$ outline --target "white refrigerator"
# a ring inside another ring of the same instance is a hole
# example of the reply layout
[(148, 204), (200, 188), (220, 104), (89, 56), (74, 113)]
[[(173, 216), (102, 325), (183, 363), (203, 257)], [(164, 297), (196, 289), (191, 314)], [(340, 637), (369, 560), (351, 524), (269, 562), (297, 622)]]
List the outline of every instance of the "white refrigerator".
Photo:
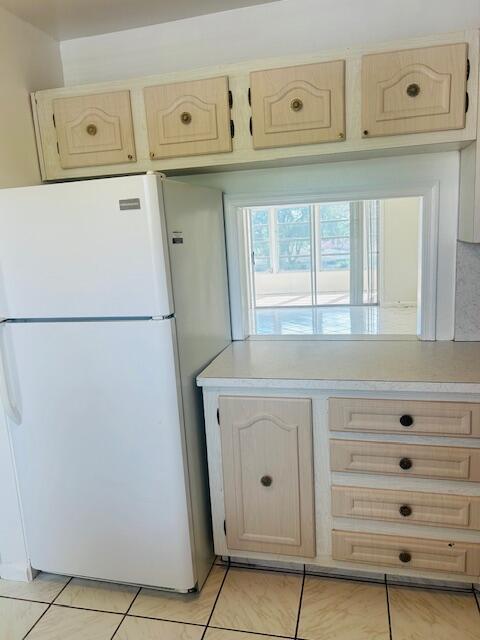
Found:
[(221, 192), (166, 179), (158, 174), (141, 175), (0, 190), (0, 391), (13, 451), (29, 561), (36, 570), (185, 591), (200, 587), (213, 560), (201, 400), (194, 376), (230, 342), (230, 329)]

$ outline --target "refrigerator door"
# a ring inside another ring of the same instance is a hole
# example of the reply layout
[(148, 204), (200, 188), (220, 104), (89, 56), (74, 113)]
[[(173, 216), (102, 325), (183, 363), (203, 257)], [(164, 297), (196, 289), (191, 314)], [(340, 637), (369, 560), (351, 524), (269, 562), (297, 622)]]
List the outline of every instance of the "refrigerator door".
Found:
[(196, 580), (192, 557), (183, 437), (178, 399), (174, 339), (174, 320), (163, 320), (9, 323), (0, 326), (3, 333), (2, 356), (11, 403), (19, 413), (18, 424), (10, 418), (9, 422), (18, 476), (28, 553), (33, 567), (44, 571), (181, 590), (193, 588)]
[(0, 317), (16, 319), (21, 318), (135, 317), (165, 316), (173, 313), (161, 181), (156, 175), (143, 175), (0, 190)]

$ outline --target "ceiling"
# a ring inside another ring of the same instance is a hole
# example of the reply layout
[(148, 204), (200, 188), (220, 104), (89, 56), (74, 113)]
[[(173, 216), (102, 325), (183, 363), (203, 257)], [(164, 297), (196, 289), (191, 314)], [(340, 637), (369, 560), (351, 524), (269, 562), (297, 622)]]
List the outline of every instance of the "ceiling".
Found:
[(279, 0), (0, 0), (0, 6), (58, 39), (62, 40), (105, 33), (166, 22), (270, 2)]

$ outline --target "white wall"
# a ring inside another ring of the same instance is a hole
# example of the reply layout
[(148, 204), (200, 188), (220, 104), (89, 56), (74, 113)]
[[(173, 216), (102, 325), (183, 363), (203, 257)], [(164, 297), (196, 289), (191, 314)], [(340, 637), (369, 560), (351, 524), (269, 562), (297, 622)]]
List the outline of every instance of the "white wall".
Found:
[[(0, 188), (25, 185), (38, 184), (40, 179), (29, 97), (29, 91), (62, 85), (62, 70), (58, 43), (42, 32), (27, 24), (0, 8), (0, 85), (1, 89), (0, 112)], [(3, 413), (0, 409), (0, 576), (15, 579), (25, 578), (28, 574), (22, 528), (9, 440)]]
[(392, 306), (404, 304), (415, 304), (417, 300), (419, 226), (421, 201), (417, 198), (385, 199), (382, 204), (382, 223), (380, 249), (380, 302), (382, 306)]
[(282, 0), (277, 2), (157, 25), (96, 36), (65, 41), (61, 45), (66, 85), (104, 81), (235, 62), (251, 59), (314, 52), (459, 30), (480, 27), (480, 3), (475, 0), (338, 0)]

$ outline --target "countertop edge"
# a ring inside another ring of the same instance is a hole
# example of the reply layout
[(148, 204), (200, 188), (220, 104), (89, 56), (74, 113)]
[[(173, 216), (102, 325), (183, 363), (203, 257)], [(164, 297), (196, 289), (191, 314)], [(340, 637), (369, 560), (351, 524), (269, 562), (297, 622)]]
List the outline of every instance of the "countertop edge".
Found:
[(224, 378), (204, 377), (201, 375), (197, 377), (197, 386), (205, 388), (258, 388), (286, 389), (321, 390), (390, 391), (431, 392), (480, 394), (480, 383), (460, 382), (395, 381), (369, 380), (328, 380), (269, 378)]

